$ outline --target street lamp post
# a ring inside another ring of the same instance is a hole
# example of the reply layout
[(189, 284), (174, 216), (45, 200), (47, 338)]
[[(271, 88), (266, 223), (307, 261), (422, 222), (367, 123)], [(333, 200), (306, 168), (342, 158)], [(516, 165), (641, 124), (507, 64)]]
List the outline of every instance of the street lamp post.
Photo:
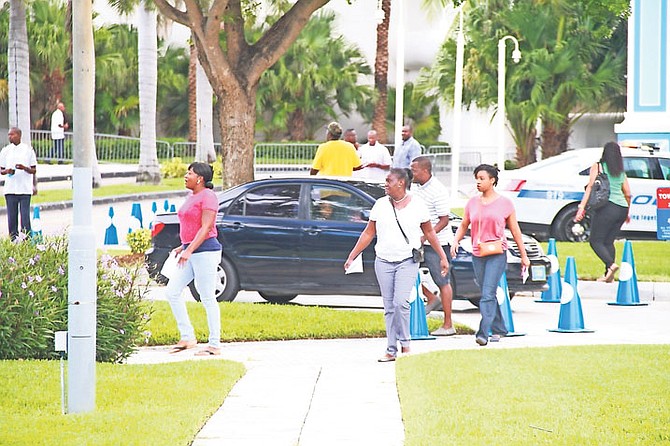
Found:
[(452, 166), (451, 183), (451, 199), (455, 201), (458, 197), (458, 187), (460, 172), (461, 133), (462, 105), (463, 77), (464, 55), (464, 47), (465, 43), (463, 29), (463, 11), (461, 5), (458, 10), (459, 18), (459, 27), (457, 35), (457, 41), (456, 64), (454, 88), (454, 117), (453, 142), (451, 150), (451, 162)]
[(515, 48), (512, 53), (512, 58), (515, 63), (519, 62), (521, 58), (521, 53), (519, 49), (519, 44), (517, 39), (511, 35), (507, 35), (500, 39), (498, 43), (498, 131), (498, 148), (497, 159), (498, 167), (501, 171), (504, 170), (505, 156), (504, 140), (505, 134), (505, 123), (506, 119), (505, 104), (505, 60), (506, 40), (513, 40)]

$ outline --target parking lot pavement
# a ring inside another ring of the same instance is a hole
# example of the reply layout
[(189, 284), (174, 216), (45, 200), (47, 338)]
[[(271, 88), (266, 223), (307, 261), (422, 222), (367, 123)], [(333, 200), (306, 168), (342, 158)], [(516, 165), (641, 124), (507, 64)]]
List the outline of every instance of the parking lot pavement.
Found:
[[(263, 444), (304, 446), (338, 444), (365, 445), (369, 444), (402, 445), (405, 438), (395, 380), (395, 368), (393, 363), (380, 364), (375, 361), (384, 352), (385, 338), (371, 339), (312, 340), (228, 343), (222, 347), (222, 358), (244, 363), (248, 371), (234, 387), (221, 406), (196, 437), (195, 446), (222, 444), (251, 445)], [(486, 351), (490, 349), (608, 344), (670, 344), (670, 301), (651, 301), (648, 306), (632, 307), (609, 306), (602, 290), (600, 297), (589, 297), (588, 287), (579, 288), (585, 327), (593, 333), (558, 333), (547, 331), (558, 326), (560, 304), (535, 303), (538, 296), (517, 296), (512, 301), (514, 328), (526, 335), (505, 338), (484, 348), (476, 346), (473, 335), (463, 335), (412, 342), (412, 355), (442, 350), (475, 349)], [(337, 306), (350, 306), (357, 301), (367, 307), (380, 307), (378, 297), (363, 298), (347, 296), (299, 296), (295, 302), (304, 304), (327, 303)], [(198, 358), (193, 356), (171, 356), (166, 347), (143, 348), (129, 359), (129, 363), (155, 363)], [(480, 318), (478, 310), (466, 301), (454, 301), (454, 321), (476, 328)], [(242, 301), (263, 301), (256, 293), (242, 292), (238, 298)], [(159, 296), (161, 288), (155, 288), (155, 297)]]

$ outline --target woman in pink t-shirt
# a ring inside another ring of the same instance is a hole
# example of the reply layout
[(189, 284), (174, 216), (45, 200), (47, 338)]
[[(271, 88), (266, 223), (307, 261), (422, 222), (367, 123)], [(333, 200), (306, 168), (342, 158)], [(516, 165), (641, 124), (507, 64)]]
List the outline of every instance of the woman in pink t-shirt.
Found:
[(178, 258), (178, 267), (169, 279), (166, 291), (166, 296), (175, 317), (181, 338), (173, 348), (173, 352), (178, 352), (195, 347), (197, 343), (194, 331), (187, 312), (185, 303), (181, 296), (183, 290), (193, 279), (206, 311), (209, 331), (208, 346), (195, 354), (199, 356), (220, 355), (220, 310), (215, 297), (217, 277), (217, 267), (221, 260), (222, 247), (218, 240), (215, 222), (218, 209), (218, 200), (212, 185), (213, 172), (211, 166), (205, 163), (195, 162), (190, 165), (185, 176), (185, 188), (192, 190), (178, 211), (181, 245), (173, 250), (170, 255)]
[[(481, 317), (479, 329), (476, 334), (476, 343), (483, 347), (489, 342), (489, 333), (492, 333), (490, 341), (495, 342), (508, 333), (497, 300), (496, 291), (501, 277), (506, 268), (507, 261), (505, 227), (509, 228), (519, 249), (522, 265), (528, 267), (530, 262), (527, 256), (520, 229), (515, 214), (514, 206), (509, 199), (498, 194), (494, 188), (498, 181), (498, 168), (483, 163), (475, 168), (474, 173), (478, 190), (481, 194), (471, 198), (466, 205), (462, 222), (456, 233), (451, 249), (452, 258), (456, 257), (459, 244), (470, 225), (473, 253), (472, 259), (475, 278), (481, 289), (480, 309)], [(483, 242), (500, 241), (502, 245), (502, 253), (490, 254), (481, 246)]]

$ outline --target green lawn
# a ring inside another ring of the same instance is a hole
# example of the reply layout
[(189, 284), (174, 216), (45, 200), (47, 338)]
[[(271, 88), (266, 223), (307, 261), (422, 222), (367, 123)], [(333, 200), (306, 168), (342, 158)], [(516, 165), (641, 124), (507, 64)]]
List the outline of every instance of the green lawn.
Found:
[(96, 406), (94, 411), (82, 414), (63, 415), (61, 409), (60, 371), (58, 361), (0, 361), (0, 445), (52, 445), (56, 446), (105, 445), (190, 445), (200, 428), (219, 407), (234, 384), (244, 373), (244, 365), (224, 360), (208, 360), (152, 365), (126, 365), (96, 364)]
[(650, 346), (626, 345), (622, 346), (593, 346), (488, 350), (445, 351), (407, 357), (397, 362), (397, 380), (406, 432), (406, 446), (443, 445), (651, 445), (670, 444), (670, 345)]

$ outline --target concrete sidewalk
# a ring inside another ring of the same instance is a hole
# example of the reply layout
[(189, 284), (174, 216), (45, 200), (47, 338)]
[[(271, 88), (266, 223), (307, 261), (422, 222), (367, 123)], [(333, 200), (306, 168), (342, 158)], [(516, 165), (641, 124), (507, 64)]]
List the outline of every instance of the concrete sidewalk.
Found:
[[(234, 387), (219, 409), (198, 434), (193, 444), (199, 446), (226, 444), (245, 445), (273, 444), (278, 446), (355, 445), (401, 445), (404, 441), (404, 430), (395, 381), (395, 367), (393, 363), (377, 363), (376, 359), (384, 353), (385, 343), (383, 339), (316, 340), (237, 343), (224, 344), (221, 357), (244, 363), (248, 371)], [(670, 301), (651, 301), (647, 307), (611, 307), (601, 298), (590, 298), (590, 292), (579, 287), (585, 324), (594, 333), (554, 333), (546, 330), (558, 327), (560, 304), (534, 303), (535, 297), (514, 297), (513, 302), (515, 329), (527, 335), (507, 338), (482, 348), (475, 345), (474, 336), (465, 335), (411, 342), (412, 355), (442, 350), (475, 349), (486, 351), (491, 349), (593, 344), (670, 344)], [(155, 363), (201, 359), (193, 355), (193, 350), (171, 355), (168, 347), (142, 348), (129, 359), (129, 363)], [(453, 318), (457, 322), (476, 328), (480, 318), (478, 310), (465, 302), (459, 301), (454, 304)], [(642, 301), (649, 301), (650, 297), (645, 294)]]

